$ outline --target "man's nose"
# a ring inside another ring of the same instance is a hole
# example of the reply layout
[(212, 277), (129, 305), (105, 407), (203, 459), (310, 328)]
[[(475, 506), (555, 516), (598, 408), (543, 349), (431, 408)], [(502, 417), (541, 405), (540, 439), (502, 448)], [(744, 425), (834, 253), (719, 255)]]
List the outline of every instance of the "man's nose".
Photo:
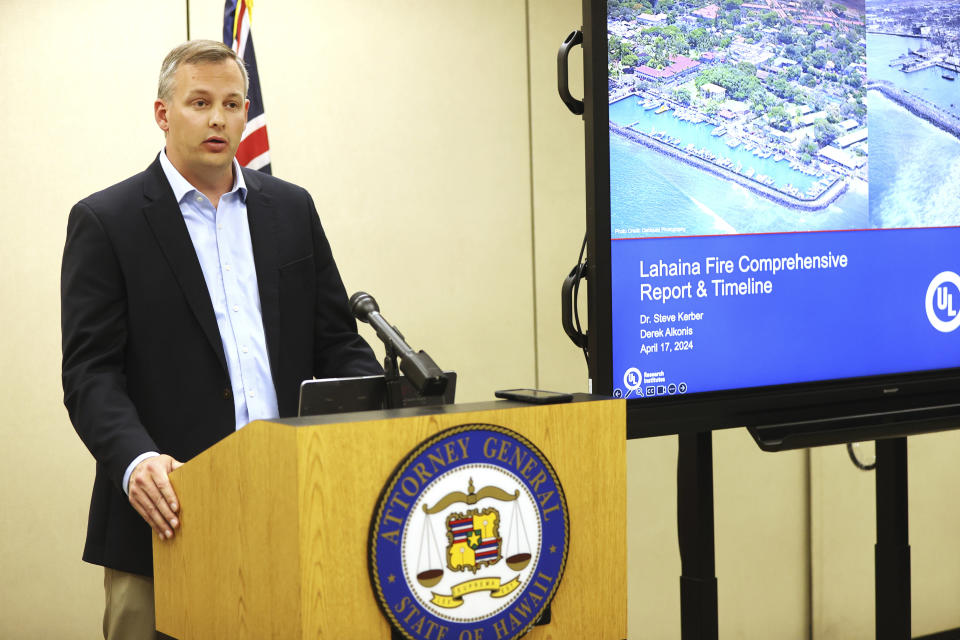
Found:
[(214, 106), (210, 111), (210, 126), (215, 127), (221, 127), (225, 125), (225, 114), (222, 106)]

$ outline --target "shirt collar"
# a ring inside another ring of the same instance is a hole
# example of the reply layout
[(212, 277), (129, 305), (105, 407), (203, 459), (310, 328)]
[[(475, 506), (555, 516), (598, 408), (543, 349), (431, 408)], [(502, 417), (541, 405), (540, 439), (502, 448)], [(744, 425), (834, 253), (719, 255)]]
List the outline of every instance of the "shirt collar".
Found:
[[(198, 191), (173, 165), (168, 158), (164, 147), (159, 154), (159, 159), (161, 166), (168, 181), (171, 186), (176, 199), (178, 203), (182, 202), (185, 196), (194, 191)], [(238, 162), (235, 157), (232, 162), (233, 168), (234, 181), (229, 193), (238, 192), (241, 201), (246, 201), (247, 190), (241, 169)]]

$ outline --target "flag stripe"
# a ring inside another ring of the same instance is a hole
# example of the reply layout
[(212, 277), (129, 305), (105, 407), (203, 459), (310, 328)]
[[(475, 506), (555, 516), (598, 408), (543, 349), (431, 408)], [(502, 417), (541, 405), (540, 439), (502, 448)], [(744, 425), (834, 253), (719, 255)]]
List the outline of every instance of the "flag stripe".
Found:
[(241, 141), (245, 139), (256, 130), (265, 127), (266, 121), (264, 114), (259, 115), (249, 119), (247, 123), (241, 138)]
[(231, 47), (242, 58), (249, 76), (248, 98), (250, 102), (247, 125), (242, 136), (236, 155), (237, 160), (242, 166), (268, 173), (272, 173), (267, 132), (256, 59), (251, 31), (252, 0), (225, 0), (224, 29), (224, 43)]
[(267, 151), (251, 159), (246, 165), (247, 168), (266, 172), (270, 174), (270, 152)]
[(249, 161), (265, 152), (269, 151), (269, 146), (266, 127), (265, 125), (252, 132), (242, 141), (238, 148), (236, 157), (241, 166), (248, 166)]

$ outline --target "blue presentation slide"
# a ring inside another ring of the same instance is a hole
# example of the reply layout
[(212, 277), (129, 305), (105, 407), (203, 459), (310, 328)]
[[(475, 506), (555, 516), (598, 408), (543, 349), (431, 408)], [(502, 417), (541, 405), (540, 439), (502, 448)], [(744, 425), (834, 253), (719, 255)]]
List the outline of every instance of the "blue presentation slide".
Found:
[(960, 365), (960, 204), (960, 7), (947, 0), (841, 0), (834, 2), (726, 1), (607, 0), (613, 356), (614, 396), (648, 397), (950, 368)]
[(940, 228), (616, 240), (612, 242), (614, 370), (614, 394), (620, 397), (646, 397), (955, 367), (960, 361), (960, 262), (960, 228)]

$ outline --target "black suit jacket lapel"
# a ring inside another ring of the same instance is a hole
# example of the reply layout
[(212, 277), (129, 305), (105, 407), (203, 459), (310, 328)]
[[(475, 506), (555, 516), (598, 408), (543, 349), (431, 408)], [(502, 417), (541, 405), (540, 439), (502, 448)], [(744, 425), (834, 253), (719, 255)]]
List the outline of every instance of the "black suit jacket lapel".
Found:
[(262, 319), (272, 372), (275, 380), (279, 371), (279, 336), (280, 318), (279, 285), (279, 245), (277, 219), (270, 194), (264, 191), (262, 182), (256, 171), (244, 170), (243, 174), (247, 188), (247, 212), (258, 283)]
[(194, 315), (216, 354), (225, 372), (228, 371), (214, 310), (199, 261), (180, 209), (158, 159), (147, 169), (144, 190), (148, 201), (143, 209), (143, 213), (157, 240)]

